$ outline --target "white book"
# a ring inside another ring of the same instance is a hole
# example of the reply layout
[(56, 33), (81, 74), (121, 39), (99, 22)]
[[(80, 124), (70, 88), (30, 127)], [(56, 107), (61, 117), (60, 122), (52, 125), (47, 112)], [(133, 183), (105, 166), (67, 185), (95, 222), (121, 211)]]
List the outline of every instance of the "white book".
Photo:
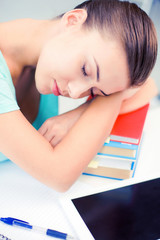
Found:
[(92, 160), (88, 166), (88, 167), (93, 168), (104, 167), (115, 168), (119, 169), (132, 170), (135, 163), (135, 160), (132, 159), (120, 158), (113, 157), (101, 155), (96, 155), (93, 160)]

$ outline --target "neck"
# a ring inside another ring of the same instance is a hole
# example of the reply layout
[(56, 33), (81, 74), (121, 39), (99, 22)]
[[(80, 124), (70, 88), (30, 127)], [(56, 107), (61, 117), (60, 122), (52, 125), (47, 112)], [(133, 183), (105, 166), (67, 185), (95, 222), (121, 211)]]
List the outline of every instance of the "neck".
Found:
[(22, 70), (24, 66), (29, 65), (36, 65), (41, 51), (46, 41), (52, 36), (57, 33), (58, 25), (58, 20), (42, 20), (24, 19), (16, 20), (4, 23), (0, 23), (0, 49), (7, 63), (11, 73), (13, 79), (18, 77)]

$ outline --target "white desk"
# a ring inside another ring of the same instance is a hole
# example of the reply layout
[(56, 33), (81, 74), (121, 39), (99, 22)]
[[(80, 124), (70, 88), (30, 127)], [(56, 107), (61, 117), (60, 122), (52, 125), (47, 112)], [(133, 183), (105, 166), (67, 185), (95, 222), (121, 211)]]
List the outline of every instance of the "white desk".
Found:
[[(68, 233), (74, 235), (74, 231), (71, 226), (59, 202), (59, 198), (63, 196), (76, 197), (90, 194), (110, 188), (112, 188), (116, 185), (122, 183), (122, 181), (118, 181), (101, 178), (82, 175), (71, 188), (67, 193), (58, 193), (38, 182), (10, 161), (0, 163), (0, 217), (14, 217), (28, 221), (32, 224), (67, 232)], [(132, 180), (144, 178), (149, 179), (155, 176), (160, 176), (160, 143), (159, 139), (160, 133), (160, 107), (149, 111), (144, 130), (144, 137), (139, 159), (134, 179)], [(42, 240), (52, 239), (49, 237), (45, 237), (35, 233), (21, 229), (16, 228), (0, 223), (0, 233), (6, 235), (14, 240), (39, 240), (44, 239)]]

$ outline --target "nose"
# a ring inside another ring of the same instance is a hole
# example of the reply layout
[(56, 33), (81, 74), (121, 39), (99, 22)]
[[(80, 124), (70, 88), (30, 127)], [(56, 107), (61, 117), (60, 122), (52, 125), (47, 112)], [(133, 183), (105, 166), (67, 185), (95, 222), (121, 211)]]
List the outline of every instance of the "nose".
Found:
[(93, 83), (90, 81), (87, 82), (82, 80), (77, 81), (75, 80), (73, 81), (68, 83), (68, 92), (71, 98), (75, 99), (79, 98), (82, 94), (86, 92), (91, 88), (93, 87)]

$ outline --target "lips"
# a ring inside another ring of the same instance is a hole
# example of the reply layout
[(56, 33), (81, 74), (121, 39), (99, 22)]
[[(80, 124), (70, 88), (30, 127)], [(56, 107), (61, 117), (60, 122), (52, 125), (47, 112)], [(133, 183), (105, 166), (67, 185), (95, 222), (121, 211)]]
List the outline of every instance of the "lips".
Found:
[(53, 87), (52, 91), (55, 96), (57, 96), (61, 95), (60, 92), (60, 91), (56, 82), (56, 80), (54, 80)]

